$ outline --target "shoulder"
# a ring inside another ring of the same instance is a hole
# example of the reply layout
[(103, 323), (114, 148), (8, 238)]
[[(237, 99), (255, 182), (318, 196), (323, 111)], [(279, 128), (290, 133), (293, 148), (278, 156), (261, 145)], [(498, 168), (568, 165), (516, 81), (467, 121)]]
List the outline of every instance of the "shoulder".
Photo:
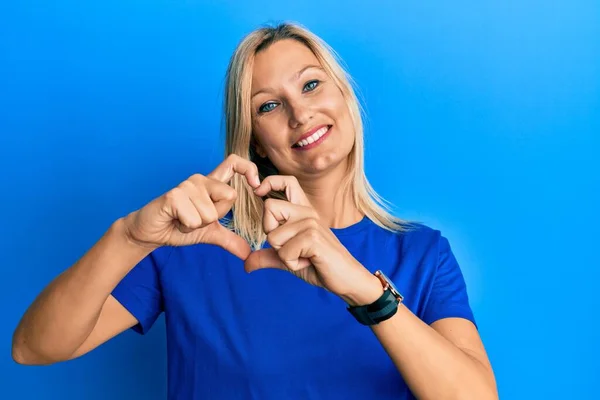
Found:
[(440, 230), (423, 223), (413, 222), (405, 224), (405, 225), (403, 230), (391, 232), (392, 237), (405, 251), (436, 252), (447, 240)]
[(448, 256), (452, 256), (452, 251), (448, 240), (441, 230), (426, 224), (418, 222), (413, 222), (405, 225), (404, 229), (392, 232), (387, 230), (383, 235), (387, 236), (385, 240), (388, 251), (398, 252), (404, 268), (412, 268), (409, 266), (413, 266), (423, 273), (427, 271), (435, 273), (439, 266)]

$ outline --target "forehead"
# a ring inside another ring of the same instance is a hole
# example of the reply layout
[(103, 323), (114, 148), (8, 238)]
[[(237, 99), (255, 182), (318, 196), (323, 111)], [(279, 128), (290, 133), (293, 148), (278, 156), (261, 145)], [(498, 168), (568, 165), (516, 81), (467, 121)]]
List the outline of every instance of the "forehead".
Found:
[(307, 65), (320, 65), (318, 59), (307, 46), (295, 40), (289, 39), (285, 39), (276, 42), (260, 52), (256, 55), (253, 69), (252, 80), (252, 85), (253, 89), (260, 89), (266, 87), (273, 86), (280, 82), (289, 80), (294, 78), (294, 74)]

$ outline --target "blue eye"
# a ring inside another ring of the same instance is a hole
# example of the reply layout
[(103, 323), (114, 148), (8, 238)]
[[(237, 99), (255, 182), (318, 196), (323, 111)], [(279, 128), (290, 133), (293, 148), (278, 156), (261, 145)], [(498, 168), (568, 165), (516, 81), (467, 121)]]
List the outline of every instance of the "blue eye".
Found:
[[(258, 112), (260, 114), (269, 112), (276, 108), (278, 104), (275, 102), (269, 102), (264, 104), (259, 107)], [(306, 83), (303, 89), (303, 92), (309, 92), (315, 90), (318, 85), (319, 85), (320, 81), (315, 79), (310, 81)]]
[(304, 90), (307, 91), (311, 91), (315, 89), (318, 85), (319, 84), (319, 80), (311, 80), (304, 86)]
[(270, 111), (274, 109), (274, 107), (269, 107), (272, 106), (276, 106), (276, 103), (270, 102), (272, 103), (266, 103), (262, 105), (259, 109), (259, 113), (269, 112)]

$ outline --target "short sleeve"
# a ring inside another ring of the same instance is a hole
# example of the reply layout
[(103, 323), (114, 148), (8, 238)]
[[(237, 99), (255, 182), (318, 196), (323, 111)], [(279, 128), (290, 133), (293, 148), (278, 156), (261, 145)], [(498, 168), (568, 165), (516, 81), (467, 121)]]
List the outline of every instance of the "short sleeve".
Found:
[(138, 324), (131, 328), (136, 332), (142, 334), (147, 333), (163, 310), (164, 306), (161, 289), (159, 272), (165, 265), (173, 248), (162, 247), (155, 250), (139, 262), (119, 283), (114, 289), (112, 293), (116, 300), (121, 304), (138, 320)]
[(477, 326), (469, 301), (466, 285), (462, 272), (446, 238), (439, 235), (438, 246), (438, 256), (437, 267), (434, 276), (434, 280), (431, 291), (425, 306), (423, 314), (423, 321), (428, 324), (432, 323), (443, 318), (453, 317), (464, 318), (472, 322)]

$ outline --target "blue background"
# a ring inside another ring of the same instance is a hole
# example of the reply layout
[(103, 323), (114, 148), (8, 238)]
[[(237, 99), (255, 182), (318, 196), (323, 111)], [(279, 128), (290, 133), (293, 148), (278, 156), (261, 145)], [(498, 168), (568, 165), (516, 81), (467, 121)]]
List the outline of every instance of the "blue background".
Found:
[(600, 375), (598, 334), (595, 328), (598, 306), (599, 169), (597, 158), (600, 130), (600, 4), (594, 1), (388, 2), (306, 0), (296, 5), (281, 2), (137, 1), (59, 2), (4, 2), (0, 6), (0, 203), (1, 217), (0, 246), (3, 276), (0, 283), (3, 317), (0, 327), (0, 398), (98, 399), (164, 398), (166, 393), (165, 340), (163, 318), (145, 338), (128, 331), (81, 359), (48, 367), (27, 367), (14, 364), (10, 355), (11, 335), (22, 313), (49, 281), (79, 258), (117, 218), (141, 206), (195, 172), (207, 173), (222, 159), (221, 92), (228, 57), (242, 36), (265, 21), (297, 20), (321, 36), (339, 52), (358, 83), (367, 113), (367, 174), (377, 190), (395, 205), (399, 215), (438, 227), (449, 239), (464, 270), (472, 303), (504, 399), (593, 399)]

